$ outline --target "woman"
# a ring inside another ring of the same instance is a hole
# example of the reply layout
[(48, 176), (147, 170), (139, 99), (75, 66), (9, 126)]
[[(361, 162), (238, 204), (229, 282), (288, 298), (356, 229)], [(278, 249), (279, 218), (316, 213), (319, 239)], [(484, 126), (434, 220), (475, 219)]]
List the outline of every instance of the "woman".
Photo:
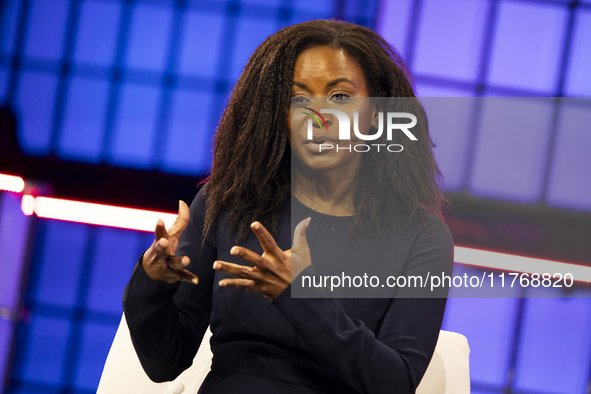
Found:
[[(360, 140), (337, 141), (334, 115), (324, 115), (325, 127), (314, 125), (312, 141), (307, 140), (300, 113), (303, 107), (314, 110), (316, 97), (333, 104), (343, 100), (364, 100), (368, 97), (415, 97), (411, 79), (398, 54), (372, 30), (347, 23), (322, 20), (287, 27), (270, 37), (255, 50), (236, 85), (217, 130), (211, 175), (189, 208), (181, 201), (178, 219), (168, 231), (159, 220), (154, 244), (143, 254), (126, 289), (123, 304), (133, 343), (146, 373), (153, 381), (169, 381), (189, 367), (209, 324), (212, 332), (211, 346), (214, 356), (211, 370), (198, 393), (351, 393), (414, 392), (432, 356), (444, 314), (445, 298), (333, 298), (327, 289), (313, 288), (310, 298), (291, 297), (291, 291), (303, 277), (313, 277), (324, 269), (322, 256), (332, 256), (352, 270), (383, 266), (371, 260), (376, 248), (389, 257), (388, 265), (397, 276), (451, 270), (453, 245), (449, 231), (440, 217), (443, 198), (436, 184), (438, 174), (425, 121), (417, 130), (417, 141), (404, 147), (405, 154), (355, 154), (353, 148)], [(370, 125), (378, 127), (377, 107), (370, 107), (358, 117), (366, 135)], [(333, 141), (340, 149), (316, 153), (315, 146)], [(407, 143), (397, 133), (392, 142)]]

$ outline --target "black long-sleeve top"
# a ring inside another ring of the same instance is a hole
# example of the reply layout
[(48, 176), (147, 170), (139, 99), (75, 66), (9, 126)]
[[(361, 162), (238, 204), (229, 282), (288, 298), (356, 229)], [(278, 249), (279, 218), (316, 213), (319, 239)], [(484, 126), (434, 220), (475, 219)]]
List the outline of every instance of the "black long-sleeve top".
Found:
[[(248, 291), (220, 287), (217, 282), (231, 275), (212, 269), (213, 261), (219, 260), (248, 265), (229, 253), (231, 247), (238, 244), (260, 254), (263, 250), (253, 233), (237, 244), (236, 237), (227, 233), (228, 218), (222, 211), (215, 226), (202, 244), (205, 207), (204, 187), (197, 195), (190, 208), (190, 222), (180, 238), (176, 255), (192, 259), (188, 269), (199, 277), (199, 284), (179, 283), (170, 285), (152, 280), (138, 263), (126, 288), (123, 299), (124, 311), (136, 352), (148, 376), (158, 382), (173, 380), (191, 364), (208, 325), (213, 333), (210, 344), (213, 354), (212, 370), (198, 393), (263, 393), (265, 387), (271, 392), (316, 393), (413, 393), (424, 373), (434, 350), (443, 318), (446, 298), (333, 298), (329, 288), (316, 288), (311, 291), (325, 298), (295, 298), (290, 294), (304, 276), (319, 276), (321, 256), (331, 250), (343, 260), (343, 273), (353, 276), (378, 267), (378, 271), (392, 275), (450, 274), (453, 262), (453, 241), (446, 225), (431, 213), (424, 225), (408, 224), (390, 229), (380, 242), (362, 235), (355, 238), (353, 245), (346, 245), (351, 217), (336, 217), (315, 212), (292, 197), (291, 204), (286, 204), (275, 240), (282, 250), (290, 249), (295, 225), (307, 217), (313, 218), (306, 233), (312, 256), (312, 265), (305, 269), (288, 288), (272, 301)], [(387, 262), (366, 259), (380, 247), (380, 256), (389, 256)]]

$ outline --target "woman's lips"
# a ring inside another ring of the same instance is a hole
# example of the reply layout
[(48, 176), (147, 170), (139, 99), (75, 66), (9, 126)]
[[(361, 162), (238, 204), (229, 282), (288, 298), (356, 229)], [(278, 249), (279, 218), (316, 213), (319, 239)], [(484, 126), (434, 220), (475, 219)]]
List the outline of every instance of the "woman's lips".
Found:
[(329, 151), (335, 147), (337, 143), (337, 140), (322, 136), (318, 137), (315, 137), (311, 140), (307, 140), (303, 143), (307, 149), (313, 153), (324, 153)]

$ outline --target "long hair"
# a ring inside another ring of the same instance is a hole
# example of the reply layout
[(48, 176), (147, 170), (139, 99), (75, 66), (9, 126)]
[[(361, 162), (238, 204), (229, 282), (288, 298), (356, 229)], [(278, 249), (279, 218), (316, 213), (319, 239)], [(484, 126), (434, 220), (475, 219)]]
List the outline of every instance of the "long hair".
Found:
[[(231, 222), (229, 231), (237, 231), (240, 240), (248, 233), (250, 224), (257, 219), (275, 235), (278, 228), (281, 210), (291, 197), (291, 164), (288, 140), (288, 115), (291, 102), (292, 77), (295, 60), (301, 52), (315, 46), (327, 46), (345, 51), (359, 64), (366, 80), (370, 97), (415, 97), (413, 79), (397, 51), (371, 29), (346, 22), (330, 20), (313, 20), (284, 28), (266, 39), (253, 53), (232, 92), (227, 106), (220, 120), (214, 140), (214, 157), (210, 176), (207, 180), (207, 197), (204, 232), (208, 234), (221, 210), (226, 210)], [(387, 160), (379, 160), (373, 155), (364, 154), (354, 186), (353, 199), (356, 215), (350, 231), (380, 229), (385, 225), (413, 218), (421, 221), (426, 209), (441, 218), (441, 206), (446, 202), (438, 186), (441, 174), (435, 162), (432, 151), (433, 144), (428, 133), (428, 127), (423, 127), (417, 136), (418, 140), (404, 149), (405, 155), (391, 153)]]

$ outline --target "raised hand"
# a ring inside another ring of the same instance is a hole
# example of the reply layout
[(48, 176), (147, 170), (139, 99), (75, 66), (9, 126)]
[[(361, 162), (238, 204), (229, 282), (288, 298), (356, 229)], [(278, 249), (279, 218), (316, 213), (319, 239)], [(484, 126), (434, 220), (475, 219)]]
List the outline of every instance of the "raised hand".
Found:
[(260, 222), (254, 222), (251, 226), (263, 249), (264, 253), (260, 255), (248, 249), (238, 246), (234, 246), (229, 253), (240, 257), (254, 266), (252, 267), (245, 266), (221, 261), (214, 262), (213, 268), (234, 275), (238, 279), (224, 279), (219, 282), (220, 286), (241, 289), (261, 294), (271, 301), (284, 291), (298, 274), (311, 264), (310, 252), (306, 238), (306, 231), (311, 219), (309, 218), (302, 221), (296, 226), (294, 234), (294, 243), (292, 249), (285, 251), (280, 249), (271, 235)]
[(179, 281), (183, 281), (198, 284), (198, 278), (192, 273), (184, 269), (190, 263), (190, 259), (186, 256), (174, 256), (178, 245), (178, 239), (188, 224), (190, 216), (189, 209), (186, 203), (179, 201), (179, 209), (177, 218), (171, 227), (167, 230), (162, 220), (158, 220), (155, 231), (155, 240), (149, 249), (144, 253), (141, 263), (145, 271), (152, 279), (169, 284)]

